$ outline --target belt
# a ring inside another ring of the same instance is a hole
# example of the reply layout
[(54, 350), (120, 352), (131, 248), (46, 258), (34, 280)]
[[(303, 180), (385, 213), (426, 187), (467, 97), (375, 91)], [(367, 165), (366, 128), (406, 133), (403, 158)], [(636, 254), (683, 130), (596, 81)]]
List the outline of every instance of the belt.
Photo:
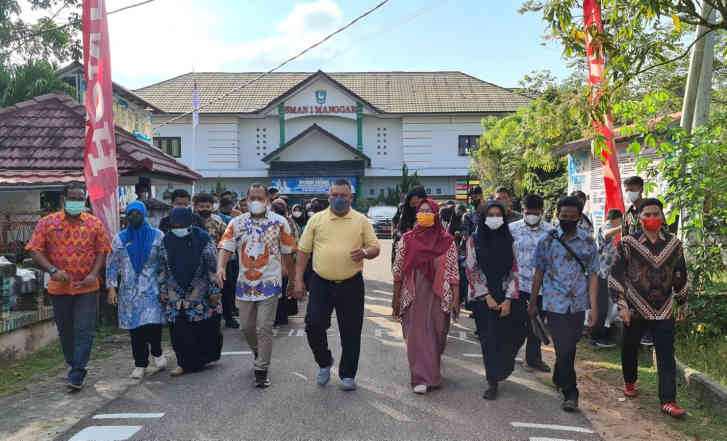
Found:
[(351, 280), (359, 276), (360, 276), (361, 272), (359, 272), (350, 278), (342, 280), (332, 280), (326, 279), (322, 277), (316, 273), (316, 277), (317, 276), (321, 279), (327, 282), (335, 284), (342, 284)]

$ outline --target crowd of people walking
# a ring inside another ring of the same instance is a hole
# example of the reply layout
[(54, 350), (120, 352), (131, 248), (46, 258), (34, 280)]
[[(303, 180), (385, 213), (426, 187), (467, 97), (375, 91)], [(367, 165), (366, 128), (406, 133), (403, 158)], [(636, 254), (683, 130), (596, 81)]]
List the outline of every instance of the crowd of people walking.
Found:
[[(334, 359), (326, 337), (334, 309), (341, 337), (340, 382), (342, 390), (355, 391), (361, 344), (365, 297), (363, 261), (377, 258), (381, 248), (369, 219), (352, 208), (353, 191), (347, 179), (332, 182), (328, 198), (293, 204), (275, 188), (252, 184), (237, 203), (228, 191), (218, 200), (206, 192), (192, 196), (184, 190), (173, 191), (171, 212), (155, 229), (149, 222), (143, 201), (130, 202), (125, 211), (125, 229), (110, 239), (99, 220), (85, 210), (86, 193), (82, 184), (68, 186), (63, 209), (40, 220), (27, 247), (37, 264), (52, 276), (48, 285), (65, 359), (69, 366), (68, 385), (74, 390), (82, 389), (94, 336), (97, 303), (102, 277), (108, 289), (107, 301), (118, 306), (118, 327), (129, 330), (134, 364), (132, 378), (143, 378), (151, 358), (158, 370), (167, 367), (161, 344), (163, 326), (167, 325), (178, 366), (170, 372), (174, 377), (196, 371), (220, 358), (223, 342), (221, 327), (239, 328), (254, 356), (254, 385), (263, 389), (269, 386), (274, 327), (286, 324), (306, 295), (305, 329), (310, 350), (319, 369), (316, 381), (321, 387), (329, 383)], [(667, 231), (661, 201), (643, 198), (644, 180), (635, 176), (625, 181), (630, 207), (626, 213), (611, 209), (598, 232), (584, 210), (588, 196), (579, 191), (558, 201), (552, 222), (545, 217), (545, 202), (540, 195), (528, 194), (521, 199), (522, 214), (513, 209), (513, 193), (501, 186), (486, 199), (480, 186), (472, 188), (466, 205), (448, 201), (440, 206), (421, 186), (407, 193), (392, 224), (393, 318), (401, 323), (407, 351), (412, 391), (420, 395), (443, 385), (441, 364), (449, 329), (463, 307), (471, 311), (482, 350), (486, 375), (485, 400), (497, 400), (501, 384), (514, 372), (516, 355), (525, 344), (525, 365), (542, 372), (552, 372), (553, 382), (563, 396), (562, 409), (572, 411), (579, 407), (578, 381), (575, 366), (577, 344), (588, 325), (593, 343), (600, 347), (614, 347), (609, 330), (615, 306), (624, 325), (622, 360), (625, 397), (637, 396), (637, 350), (647, 332), (657, 351), (661, 411), (676, 417), (685, 413), (676, 403), (674, 344), (674, 320), (687, 317), (687, 271), (680, 240)], [(541, 344), (548, 333), (556, 352), (552, 369), (542, 358)]]

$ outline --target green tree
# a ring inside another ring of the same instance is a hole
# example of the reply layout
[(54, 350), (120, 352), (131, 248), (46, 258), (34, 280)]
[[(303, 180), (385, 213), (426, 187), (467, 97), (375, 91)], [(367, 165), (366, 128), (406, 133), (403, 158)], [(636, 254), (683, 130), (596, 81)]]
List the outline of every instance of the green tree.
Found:
[(411, 175), (409, 174), (409, 170), (407, 165), (404, 162), (402, 166), (402, 171), (401, 184), (399, 187), (400, 193), (407, 193), (416, 186), (421, 185), (420, 179), (416, 171)]
[(30, 60), (25, 64), (12, 66), (9, 70), (4, 70), (0, 68), (0, 108), (8, 107), (19, 102), (25, 101), (44, 94), (59, 91), (75, 97), (75, 89), (58, 78), (55, 67), (46, 61), (36, 61)]
[(583, 83), (576, 74), (558, 84), (548, 71), (536, 72), (526, 76), (520, 84), (522, 92), (538, 97), (515, 113), (499, 119), (492, 117), (482, 121), (484, 132), (479, 139), (479, 148), (473, 154), (472, 171), (479, 177), (484, 191), (491, 192), (499, 185), (511, 186), (519, 198), (527, 192), (537, 192), (550, 199), (556, 199), (564, 193), (567, 187), (565, 158), (554, 157), (553, 152), (557, 147), (584, 136), (589, 125), (583, 98)]

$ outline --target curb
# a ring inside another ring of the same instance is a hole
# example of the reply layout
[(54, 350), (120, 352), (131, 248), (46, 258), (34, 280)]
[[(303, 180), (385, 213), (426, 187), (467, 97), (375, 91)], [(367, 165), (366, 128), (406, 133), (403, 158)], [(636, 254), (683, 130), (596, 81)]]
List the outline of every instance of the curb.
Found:
[(727, 416), (727, 389), (705, 375), (687, 366), (678, 360), (676, 360), (677, 374), (677, 379), (685, 384), (690, 394), (694, 394), (701, 400), (711, 404), (713, 410), (722, 416)]

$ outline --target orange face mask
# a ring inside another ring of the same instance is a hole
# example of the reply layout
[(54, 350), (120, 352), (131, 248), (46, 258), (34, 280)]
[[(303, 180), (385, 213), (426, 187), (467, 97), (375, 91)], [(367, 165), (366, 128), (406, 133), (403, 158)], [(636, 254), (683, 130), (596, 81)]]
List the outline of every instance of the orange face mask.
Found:
[(425, 227), (431, 227), (434, 223), (435, 217), (434, 213), (425, 213), (421, 212), (423, 213), (417, 213), (416, 218), (417, 216), (417, 222), (420, 226)]

